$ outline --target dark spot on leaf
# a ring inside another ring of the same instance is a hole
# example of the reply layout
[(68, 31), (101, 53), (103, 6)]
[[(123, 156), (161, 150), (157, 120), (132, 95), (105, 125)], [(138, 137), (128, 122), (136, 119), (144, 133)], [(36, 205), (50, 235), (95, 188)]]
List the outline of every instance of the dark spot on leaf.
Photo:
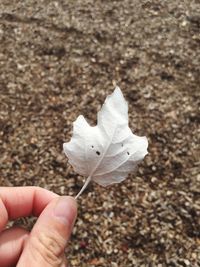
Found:
[(131, 155), (129, 154), (131, 153), (127, 152), (128, 155)]
[(93, 144), (91, 147), (94, 148)]
[(121, 145), (123, 148), (123, 143)]
[(95, 152), (97, 153), (95, 154), (100, 155), (100, 152), (98, 151)]

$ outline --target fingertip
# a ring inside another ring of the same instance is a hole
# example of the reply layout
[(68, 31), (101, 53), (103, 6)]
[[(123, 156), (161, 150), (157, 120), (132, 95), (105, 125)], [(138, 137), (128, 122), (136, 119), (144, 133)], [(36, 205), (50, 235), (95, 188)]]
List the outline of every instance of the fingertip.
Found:
[(67, 196), (61, 196), (63, 197), (59, 197), (54, 207), (54, 216), (58, 219), (59, 219), (70, 227), (70, 229), (72, 228), (76, 219), (77, 215), (77, 205), (76, 201), (73, 197)]
[(75, 198), (71, 196), (66, 196), (66, 200), (68, 203), (68, 204), (71, 208), (72, 212), (74, 215), (75, 218), (77, 215), (77, 211), (78, 207), (77, 202)]
[(33, 213), (35, 216), (39, 216), (45, 207), (53, 200), (59, 197), (60, 196), (51, 191), (47, 190), (43, 188), (38, 187), (34, 187), (34, 192), (33, 207), (32, 206)]

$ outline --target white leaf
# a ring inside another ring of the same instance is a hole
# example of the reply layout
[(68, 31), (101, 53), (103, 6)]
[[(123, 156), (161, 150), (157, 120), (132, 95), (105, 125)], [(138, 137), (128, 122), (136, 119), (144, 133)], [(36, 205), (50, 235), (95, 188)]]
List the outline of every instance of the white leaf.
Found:
[(133, 134), (128, 125), (128, 106), (119, 87), (116, 87), (113, 93), (107, 97), (104, 104), (98, 114), (97, 121), (97, 125), (93, 127), (88, 124), (84, 117), (80, 115), (73, 124), (73, 135), (70, 142), (63, 144), (64, 151), (68, 158), (70, 163), (76, 172), (84, 176), (88, 177), (85, 184), (79, 193), (77, 197), (81, 194), (91, 179), (102, 186), (106, 186), (114, 183), (118, 183), (124, 180), (130, 172), (134, 170), (139, 162), (142, 160), (147, 153), (148, 142), (146, 137), (140, 137)]

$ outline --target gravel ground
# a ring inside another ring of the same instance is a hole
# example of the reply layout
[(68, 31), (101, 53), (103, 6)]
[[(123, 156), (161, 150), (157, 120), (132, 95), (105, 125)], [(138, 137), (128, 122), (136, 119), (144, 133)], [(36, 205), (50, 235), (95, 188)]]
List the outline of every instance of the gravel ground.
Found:
[[(149, 142), (149, 154), (134, 175), (130, 175), (123, 183), (105, 189), (92, 183), (78, 201), (79, 207), (78, 217), (68, 252), (68, 258), (71, 266), (88, 267), (131, 267), (200, 266), (200, 153), (199, 149), (200, 137), (199, 125), (200, 117), (199, 107), (200, 61), (200, 4), (198, 0), (163, 0), (146, 1), (135, 0), (113, 1), (87, 0), (69, 1), (0, 0), (0, 180), (0, 184), (6, 186), (36, 185), (50, 189), (59, 194), (75, 195), (80, 189), (83, 183), (83, 178), (76, 174), (67, 162), (62, 150), (62, 144), (70, 139), (72, 131), (72, 123), (80, 113), (86, 116), (93, 126), (96, 122), (96, 114), (107, 95), (113, 91), (115, 83), (120, 86), (129, 104), (130, 120), (130, 128), (138, 135), (147, 135)], [(32, 219), (23, 222), (30, 224)]]

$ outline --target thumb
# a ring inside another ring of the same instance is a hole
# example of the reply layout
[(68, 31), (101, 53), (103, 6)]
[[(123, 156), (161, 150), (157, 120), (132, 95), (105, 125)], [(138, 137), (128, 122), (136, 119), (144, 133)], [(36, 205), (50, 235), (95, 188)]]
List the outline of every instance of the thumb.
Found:
[(33, 228), (29, 238), (27, 240), (24, 249), (18, 262), (17, 267), (22, 267), (27, 266), (31, 267), (35, 266), (40, 267), (61, 267), (63, 263), (64, 257), (64, 252), (67, 242), (68, 241), (76, 218), (77, 210), (75, 199), (71, 197), (60, 197), (51, 201), (48, 206), (44, 209)]

